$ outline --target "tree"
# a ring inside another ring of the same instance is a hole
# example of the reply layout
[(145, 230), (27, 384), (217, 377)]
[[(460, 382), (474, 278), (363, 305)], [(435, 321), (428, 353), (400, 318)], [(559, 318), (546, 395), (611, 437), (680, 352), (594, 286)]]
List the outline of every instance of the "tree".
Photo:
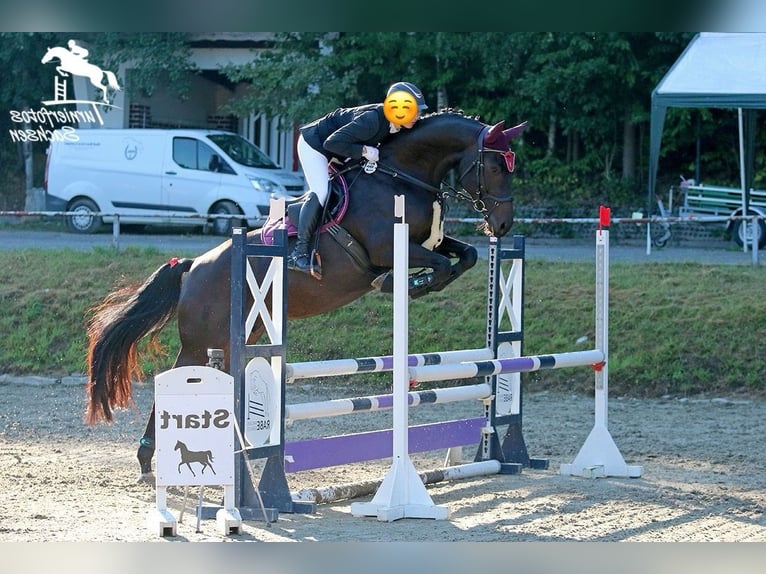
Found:
[[(221, 111), (243, 116), (254, 112), (284, 119), (287, 129), (325, 114), (336, 107), (383, 101), (386, 87), (397, 80), (413, 81), (423, 90), (432, 112), (448, 105), (492, 123), (503, 120), (510, 124), (528, 120), (530, 127), (515, 147), (520, 156), (520, 173), (528, 185), (533, 181), (548, 193), (552, 188), (575, 197), (594, 187), (625, 180), (637, 189), (645, 170), (644, 152), (652, 89), (682, 51), (692, 33), (551, 33), (539, 32), (505, 33), (430, 32), (308, 33), (276, 33), (269, 49), (254, 52), (251, 64), (222, 70), (237, 86), (235, 99)], [(125, 89), (151, 93), (160, 80), (184, 95), (190, 84), (190, 35), (178, 33), (89, 33), (76, 36), (100, 58), (101, 67), (116, 70), (122, 62), (136, 61)], [(47, 45), (66, 45), (69, 34), (42, 33), (38, 34), (0, 34), (0, 64), (22, 71), (0, 86), (0, 99), (8, 110), (25, 105), (39, 107), (41, 95), (50, 93), (50, 71), (38, 62)], [(668, 113), (665, 139), (678, 135), (682, 143), (695, 136), (695, 114), (676, 117)], [(0, 160), (18, 174), (22, 166), (17, 149), (4, 140), (0, 145)], [(665, 146), (666, 153), (674, 154), (673, 146)], [(10, 119), (0, 117), (6, 128)]]

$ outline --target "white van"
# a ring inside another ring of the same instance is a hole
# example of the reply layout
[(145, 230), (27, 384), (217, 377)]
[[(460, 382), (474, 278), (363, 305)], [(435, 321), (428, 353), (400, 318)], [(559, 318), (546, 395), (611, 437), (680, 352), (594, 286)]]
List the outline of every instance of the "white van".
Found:
[[(243, 225), (254, 227), (261, 225), (269, 213), (270, 197), (297, 197), (305, 192), (305, 180), (301, 174), (281, 169), (260, 149), (235, 133), (217, 130), (177, 129), (72, 129), (58, 131), (48, 151), (45, 182), (47, 211), (76, 212), (67, 218), (68, 230), (79, 233), (94, 233), (118, 214), (120, 223), (154, 225), (208, 225), (214, 234), (229, 235), (232, 227)], [(227, 218), (189, 218), (190, 215), (204, 216), (210, 214), (242, 215), (242, 220)]]

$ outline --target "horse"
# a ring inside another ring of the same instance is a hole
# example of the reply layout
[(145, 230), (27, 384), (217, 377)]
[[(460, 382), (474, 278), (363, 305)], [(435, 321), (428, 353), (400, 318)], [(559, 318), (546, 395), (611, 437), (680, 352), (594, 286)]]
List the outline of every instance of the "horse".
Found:
[[(443, 289), (475, 265), (478, 255), (474, 246), (442, 233), (447, 198), (470, 201), (483, 220), (478, 226), (485, 234), (502, 237), (510, 231), (513, 221), (512, 173), (514, 156), (509, 142), (526, 128), (526, 122), (505, 130), (503, 121), (490, 126), (457, 110), (447, 109), (424, 116), (412, 129), (402, 131), (381, 144), (376, 170), (364, 163), (347, 167), (348, 201), (343, 219), (331, 228), (342, 231), (343, 242), (336, 240), (333, 233), (322, 232), (317, 242), (322, 264), (321, 280), (293, 270), (287, 273), (287, 320), (293, 320), (325, 313), (343, 306), (376, 289), (391, 293), (393, 288), (394, 196), (403, 195), (409, 234), (409, 265), (415, 271), (409, 278), (409, 296), (415, 298)], [(113, 409), (132, 406), (132, 381), (142, 379), (138, 343), (147, 336), (146, 352), (155, 351), (156, 335), (175, 315), (181, 345), (172, 367), (207, 364), (207, 348), (224, 349), (224, 369), (229, 371), (231, 238), (195, 258), (172, 258), (142, 283), (118, 289), (89, 309), (85, 424), (113, 421)], [(140, 480), (151, 481), (155, 432), (153, 407), (138, 449)], [(261, 244), (266, 240), (264, 227), (247, 232), (249, 243)], [(262, 260), (253, 263), (255, 277), (261, 282), (269, 262)], [(248, 344), (254, 344), (265, 330), (259, 320), (249, 335)], [(453, 170), (460, 189), (443, 181)], [(357, 245), (352, 254), (345, 245)], [(289, 250), (295, 238), (288, 238)]]
[(204, 474), (205, 468), (209, 467), (215, 476), (216, 473), (212, 465), (213, 459), (212, 453), (210, 450), (204, 451), (192, 451), (187, 448), (186, 444), (178, 440), (174, 448), (176, 451), (180, 450), (181, 460), (178, 466), (178, 471), (180, 475), (182, 465), (186, 464), (192, 475), (196, 477), (190, 463), (195, 462), (202, 464), (202, 469), (201, 473)]
[[(121, 89), (114, 73), (110, 71), (103, 71), (97, 66), (90, 63), (63, 47), (48, 48), (40, 62), (45, 64), (51, 61), (55, 58), (58, 58), (60, 63), (56, 68), (57, 72), (64, 77), (70, 74), (88, 78), (93, 86), (101, 90), (104, 103), (109, 104), (107, 89), (119, 90)], [(106, 77), (106, 86), (101, 82)]]

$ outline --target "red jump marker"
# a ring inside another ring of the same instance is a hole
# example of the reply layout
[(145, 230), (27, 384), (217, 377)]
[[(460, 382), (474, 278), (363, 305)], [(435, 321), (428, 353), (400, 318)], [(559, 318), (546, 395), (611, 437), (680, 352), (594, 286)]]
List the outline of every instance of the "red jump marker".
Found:
[(611, 218), (611, 209), (604, 206), (600, 206), (599, 211), (599, 229), (610, 226)]

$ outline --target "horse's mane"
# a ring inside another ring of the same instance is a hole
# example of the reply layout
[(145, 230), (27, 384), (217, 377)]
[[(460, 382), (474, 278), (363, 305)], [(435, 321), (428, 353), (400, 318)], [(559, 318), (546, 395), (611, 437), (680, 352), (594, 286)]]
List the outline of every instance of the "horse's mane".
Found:
[(479, 116), (473, 116), (467, 115), (464, 111), (460, 109), (448, 108), (443, 108), (435, 112), (428, 113), (421, 117), (421, 121), (430, 118), (441, 116), (458, 116), (467, 118), (476, 121), (480, 121)]

